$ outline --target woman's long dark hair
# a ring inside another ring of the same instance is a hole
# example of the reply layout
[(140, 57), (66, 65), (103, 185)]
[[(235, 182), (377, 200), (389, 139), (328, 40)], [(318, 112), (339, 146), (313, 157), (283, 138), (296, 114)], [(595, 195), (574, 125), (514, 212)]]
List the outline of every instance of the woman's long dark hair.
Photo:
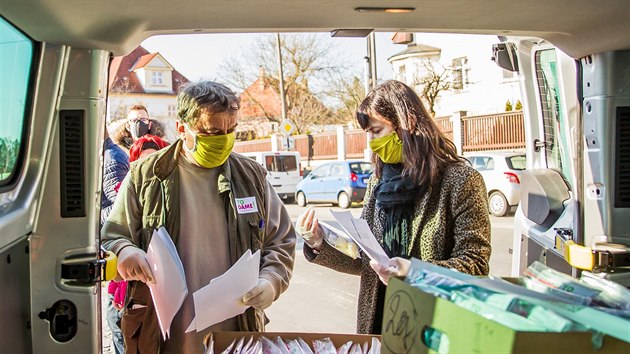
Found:
[[(443, 170), (447, 165), (457, 163), (464, 163), (462, 158), (458, 156), (455, 145), (440, 130), (416, 93), (409, 87), (400, 81), (390, 80), (380, 85), (369, 93), (359, 106), (356, 115), (358, 123), (365, 131), (369, 126), (369, 118), (376, 113), (394, 125), (403, 143), (403, 174), (409, 177), (418, 185), (434, 185)], [(376, 154), (373, 154), (373, 160), (376, 176), (380, 178), (383, 164)]]

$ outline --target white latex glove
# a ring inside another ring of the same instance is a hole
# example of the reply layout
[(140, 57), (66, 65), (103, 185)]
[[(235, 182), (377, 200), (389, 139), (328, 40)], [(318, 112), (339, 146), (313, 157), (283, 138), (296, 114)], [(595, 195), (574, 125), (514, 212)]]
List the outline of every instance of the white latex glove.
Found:
[(324, 231), (318, 226), (318, 220), (315, 216), (315, 211), (313, 207), (309, 207), (306, 211), (299, 216), (296, 222), (296, 227), (297, 231), (304, 240), (307, 245), (311, 248), (318, 250), (320, 249), (323, 243), (323, 237)]
[(394, 257), (389, 260), (389, 267), (384, 267), (379, 264), (374, 260), (370, 260), (370, 265), (379, 276), (380, 279), (386, 286), (388, 282), (390, 277), (395, 276), (406, 276), (409, 270), (410, 264), (410, 260), (398, 257)]
[(143, 250), (133, 246), (126, 246), (119, 252), (117, 262), (117, 270), (122, 279), (128, 281), (133, 280), (142, 281), (140, 282), (155, 284), (154, 278), (148, 262), (146, 258), (147, 256)]
[(244, 305), (250, 306), (255, 308), (259, 310), (263, 310), (269, 307), (273, 302), (275, 298), (275, 290), (272, 284), (268, 280), (263, 278), (259, 278), (257, 285), (244, 295), (242, 298)]

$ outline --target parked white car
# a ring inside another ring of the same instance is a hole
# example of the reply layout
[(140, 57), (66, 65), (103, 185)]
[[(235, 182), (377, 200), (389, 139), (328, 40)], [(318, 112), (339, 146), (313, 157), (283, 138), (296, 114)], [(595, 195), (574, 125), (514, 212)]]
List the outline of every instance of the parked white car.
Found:
[(488, 195), (489, 209), (491, 214), (497, 216), (504, 216), (509, 212), (515, 210), (520, 201), (521, 193), (520, 174), (526, 167), (526, 160), (525, 153), (511, 152), (478, 152), (468, 154), (464, 157), (470, 161), (473, 168), (480, 172), (484, 180)]

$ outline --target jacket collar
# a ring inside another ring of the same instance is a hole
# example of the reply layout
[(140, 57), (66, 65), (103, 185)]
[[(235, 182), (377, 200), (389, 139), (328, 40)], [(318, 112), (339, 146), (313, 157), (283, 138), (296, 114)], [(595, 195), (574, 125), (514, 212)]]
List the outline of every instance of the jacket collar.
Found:
[(160, 181), (164, 181), (174, 170), (176, 168), (178, 159), (180, 155), (183, 143), (182, 139), (178, 139), (178, 140), (169, 146), (163, 149), (164, 150), (157, 153), (158, 155), (153, 166), (153, 173)]

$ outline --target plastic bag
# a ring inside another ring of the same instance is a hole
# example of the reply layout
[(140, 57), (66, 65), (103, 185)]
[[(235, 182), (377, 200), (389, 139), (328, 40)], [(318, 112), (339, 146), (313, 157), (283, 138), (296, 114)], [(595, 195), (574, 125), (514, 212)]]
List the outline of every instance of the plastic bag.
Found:
[(350, 257), (356, 259), (360, 256), (358, 247), (356, 243), (347, 235), (339, 229), (323, 221), (319, 221), (319, 224), (324, 231), (324, 240), (331, 246)]
[(325, 339), (318, 340), (314, 340), (313, 343), (314, 353), (317, 354), (337, 354), (337, 352), (336, 348), (334, 344), (331, 340), (330, 338), (323, 338)]

